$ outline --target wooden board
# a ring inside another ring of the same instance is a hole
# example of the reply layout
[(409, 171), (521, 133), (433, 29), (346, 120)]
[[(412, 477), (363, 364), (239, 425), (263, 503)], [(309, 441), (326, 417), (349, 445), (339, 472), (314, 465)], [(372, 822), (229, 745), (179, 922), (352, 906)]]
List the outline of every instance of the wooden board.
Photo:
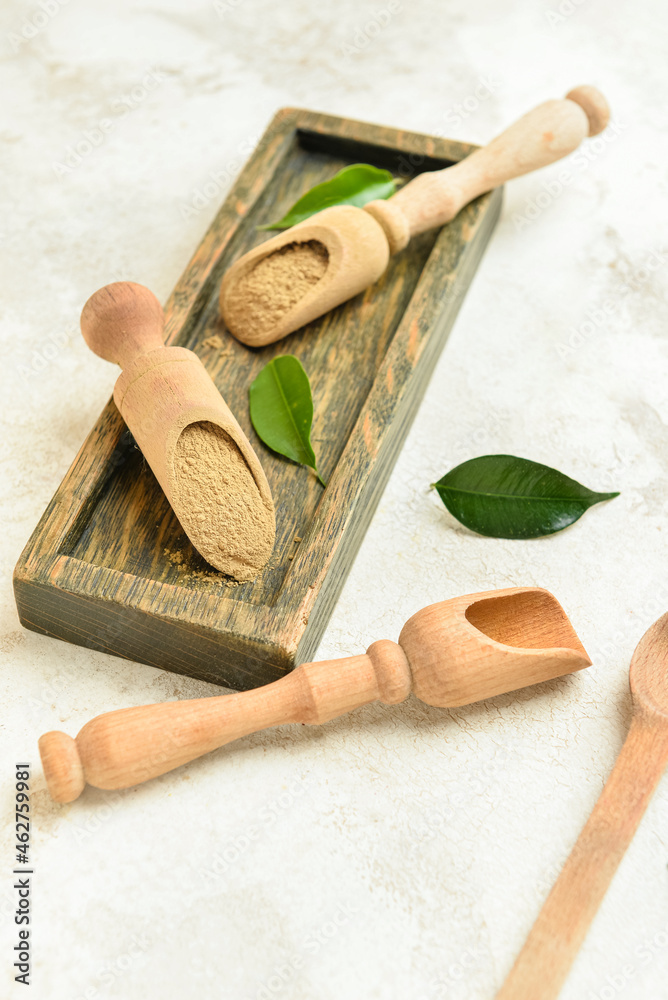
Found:
[[(280, 342), (255, 351), (240, 344), (227, 333), (218, 315), (218, 289), (222, 273), (237, 257), (268, 237), (255, 227), (280, 217), (304, 191), (352, 162), (370, 162), (404, 176), (456, 162), (476, 147), (293, 108), (278, 112), (201, 243), (166, 306), (168, 343), (190, 348), (200, 356), (257, 451), (272, 489), (278, 517), (275, 552), (260, 578), (236, 587), (206, 564), (192, 548), (111, 400), (107, 405), (24, 549), (14, 574), (15, 597), (22, 625), (47, 635), (239, 689), (265, 684), (312, 657), (424, 392), (431, 373), (500, 212), (501, 190), (480, 197), (444, 229), (421, 235), (391, 261), (385, 276), (366, 292)], [(315, 411), (312, 439), (326, 487), (325, 491), (310, 471), (274, 455), (257, 440), (248, 417), (247, 387), (267, 360), (285, 352), (297, 355), (311, 378)], [(216, 333), (225, 341), (221, 350), (204, 345)]]

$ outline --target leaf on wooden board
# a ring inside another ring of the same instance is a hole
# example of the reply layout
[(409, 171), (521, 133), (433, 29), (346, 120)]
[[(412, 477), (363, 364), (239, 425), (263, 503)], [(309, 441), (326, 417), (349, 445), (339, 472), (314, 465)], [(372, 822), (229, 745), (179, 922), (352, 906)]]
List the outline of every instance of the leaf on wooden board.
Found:
[(588, 508), (595, 504), (618, 496), (618, 492), (604, 493), (594, 492), (553, 468), (526, 459), (508, 455), (489, 455), (468, 460), (450, 471), (434, 485), (447, 509), (459, 521), (474, 532), (491, 537), (523, 539), (539, 537), (560, 531), (579, 519)]
[(310, 440), (310, 436), (313, 414), (313, 404), (309, 379), (299, 360), (294, 355), (282, 355), (275, 358), (262, 369), (249, 388), (249, 403), (251, 420), (257, 434), (268, 447), (295, 462), (312, 468), (322, 485), (326, 485), (318, 472), (316, 459)]
[(286, 229), (310, 217), (321, 210), (336, 205), (348, 204), (361, 207), (373, 200), (389, 198), (396, 190), (395, 180), (389, 171), (365, 164), (354, 164), (344, 168), (329, 180), (316, 185), (298, 200), (281, 220), (258, 228), (262, 230)]

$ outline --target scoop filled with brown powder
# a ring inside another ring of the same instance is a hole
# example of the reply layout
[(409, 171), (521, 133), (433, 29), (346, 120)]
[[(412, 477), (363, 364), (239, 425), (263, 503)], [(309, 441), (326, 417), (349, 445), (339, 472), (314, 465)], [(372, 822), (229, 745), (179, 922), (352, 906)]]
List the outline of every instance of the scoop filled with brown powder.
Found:
[(229, 332), (241, 343), (253, 347), (260, 347), (273, 343), (306, 326), (369, 287), (386, 271), (390, 256), (389, 241), (382, 226), (369, 212), (352, 205), (334, 205), (320, 211), (246, 252), (231, 264), (222, 277), (219, 296), (220, 314)]
[(226, 297), (225, 315), (230, 329), (242, 328), (256, 335), (261, 335), (272, 329), (285, 314), (290, 311), (326, 273), (329, 257), (327, 248), (316, 239), (303, 242), (293, 242), (264, 257), (253, 267), (240, 277)]
[(197, 538), (197, 549), (205, 559), (238, 581), (252, 580), (268, 560), (273, 547), (275, 526), (273, 507), (261, 494), (250, 469), (237, 445), (221, 427), (209, 422), (198, 422), (186, 426), (178, 438), (174, 454), (174, 493), (178, 499), (179, 519), (187, 534)]

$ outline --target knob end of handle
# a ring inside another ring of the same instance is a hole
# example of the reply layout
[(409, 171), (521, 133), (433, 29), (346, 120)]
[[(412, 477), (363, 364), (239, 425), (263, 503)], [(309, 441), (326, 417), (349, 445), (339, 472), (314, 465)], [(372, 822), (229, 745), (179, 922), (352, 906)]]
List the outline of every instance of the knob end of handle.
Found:
[(125, 368), (137, 357), (164, 346), (164, 316), (161, 304), (153, 293), (145, 286), (132, 282), (116, 282), (105, 286), (94, 293), (85, 304), (81, 316), (81, 330), (86, 343), (93, 352), (106, 360), (116, 363)]
[(583, 85), (572, 89), (565, 97), (577, 104), (584, 110), (589, 122), (589, 136), (595, 136), (604, 130), (608, 124), (610, 117), (610, 109), (607, 101), (603, 94), (595, 87), (588, 85)]
[(60, 803), (68, 803), (79, 797), (86, 784), (83, 767), (75, 740), (63, 732), (52, 731), (43, 735), (38, 742), (44, 773), (49, 792), (53, 800)]

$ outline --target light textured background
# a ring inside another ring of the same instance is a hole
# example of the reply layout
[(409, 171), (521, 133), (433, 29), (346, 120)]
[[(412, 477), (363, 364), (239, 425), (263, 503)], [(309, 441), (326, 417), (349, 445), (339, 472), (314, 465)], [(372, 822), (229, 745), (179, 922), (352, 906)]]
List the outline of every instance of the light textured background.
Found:
[[(666, 9), (658, 0), (532, 0), (375, 3), (242, 0), (132, 4), (129, 0), (44, 0), (46, 23), (39, 4), (5, 0), (0, 7), (2, 383), (2, 733), (4, 841), (0, 903), (11, 917), (11, 776), (15, 759), (34, 760), (34, 983), (30, 995), (40, 1000), (182, 998), (317, 1000), (486, 1000), (498, 989), (618, 754), (629, 720), (628, 663), (641, 633), (668, 605), (666, 492), (668, 488)], [(321, 656), (353, 654), (378, 637), (396, 638), (405, 619), (422, 605), (457, 594), (512, 585), (543, 584), (560, 598), (595, 662), (586, 674), (453, 712), (418, 704), (364, 709), (318, 730), (297, 726), (254, 736), (152, 783), (117, 795), (90, 790), (68, 808), (50, 803), (40, 774), (35, 739), (48, 728), (75, 732), (99, 711), (146, 702), (219, 693), (217, 688), (28, 633), (17, 624), (10, 570), (112, 388), (115, 372), (90, 354), (78, 333), (78, 313), (92, 290), (120, 277), (144, 282), (165, 300), (225, 195), (228, 181), (200, 212), (184, 212), (213, 171), (232, 177), (277, 107), (293, 104), (483, 143), (531, 106), (583, 82), (597, 83), (611, 99), (616, 127), (591, 153), (510, 184), (504, 212), (321, 645)], [(563, 991), (564, 1000), (668, 998), (668, 784), (663, 781)], [(518, 543), (476, 537), (451, 521), (427, 485), (460, 460), (492, 452), (512, 452), (554, 465), (593, 488), (623, 491), (560, 536)], [(102, 143), (68, 172), (53, 167), (105, 117), (114, 124)], [(12, 924), (5, 919), (0, 954), (3, 982), (10, 979)], [(560, 194), (554, 181), (566, 167), (571, 181)], [(8, 981), (1, 996), (24, 995)]]

